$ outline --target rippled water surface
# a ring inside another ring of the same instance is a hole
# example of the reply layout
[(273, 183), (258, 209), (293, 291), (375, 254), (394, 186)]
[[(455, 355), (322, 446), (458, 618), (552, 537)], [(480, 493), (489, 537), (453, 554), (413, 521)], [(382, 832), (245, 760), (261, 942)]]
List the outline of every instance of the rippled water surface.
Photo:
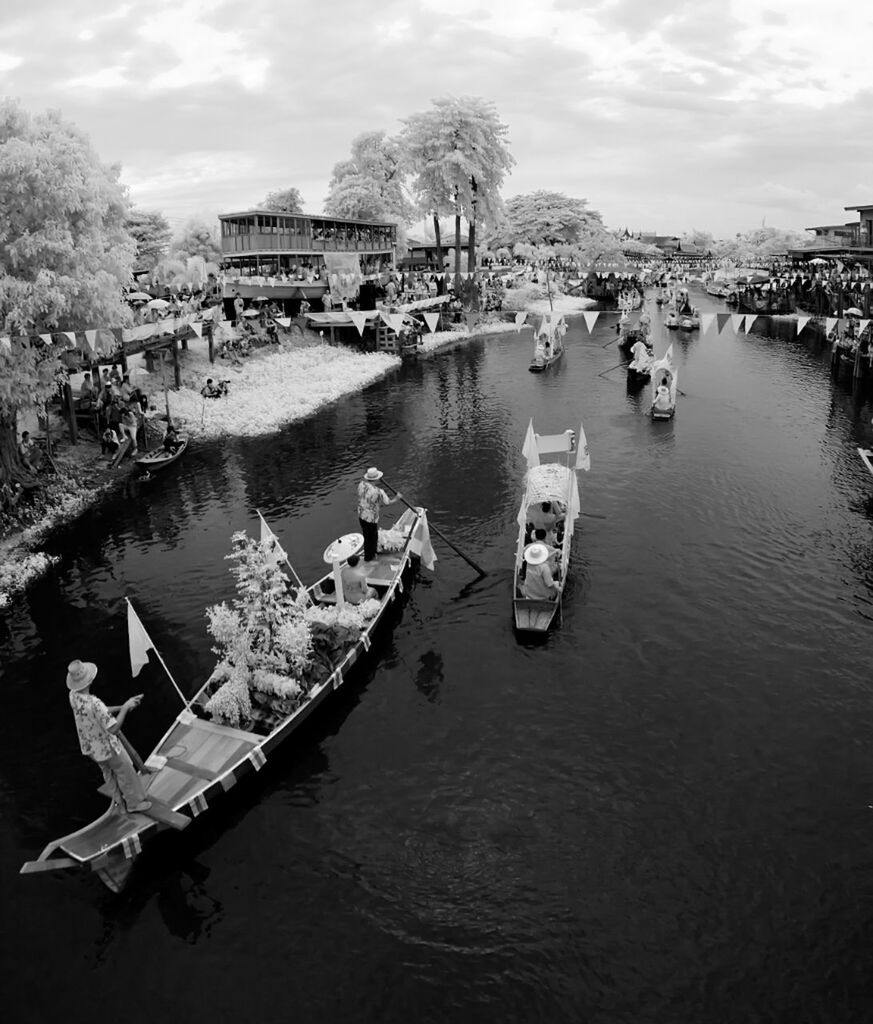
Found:
[[(397, 374), (275, 437), (195, 447), (177, 468), (104, 504), (52, 542), (62, 564), (0, 621), (4, 709), (0, 724), (2, 990), (5, 1021), (112, 1019), (139, 1022), (188, 1020), (645, 1022), (858, 1021), (869, 1018), (873, 929), (871, 626), (873, 618), (873, 485), (854, 449), (871, 441), (871, 407), (831, 380), (825, 355), (811, 342), (732, 333), (673, 337), (683, 392), (674, 422), (652, 423), (646, 393), (628, 393), (615, 344), (614, 317), (590, 333), (573, 319), (563, 362), (542, 377), (527, 373), (530, 333), (496, 336)], [(355, 680), (256, 777), (233, 790), (223, 808), (149, 851), (123, 896), (112, 896), (90, 875), (18, 877), (20, 862), (99, 812), (98, 772), (79, 754), (62, 676), (75, 655), (100, 662), (103, 693), (112, 703), (142, 688), (147, 699), (125, 730), (142, 750), (156, 740), (175, 711), (173, 691), (154, 667), (130, 683), (122, 600), (129, 595), (183, 690), (192, 693), (212, 667), (203, 607), (231, 595), (224, 557), (232, 530), (252, 527), (259, 507), (284, 541), (302, 578), (315, 578), (328, 540), (355, 527), (354, 486), (362, 469), (374, 463), (489, 573), (482, 581), (443, 544), (435, 577), (422, 570), (403, 608)], [(577, 538), (561, 627), (543, 644), (519, 643), (511, 628), (511, 571), (525, 427), (530, 416), (544, 434), (585, 424), (593, 466), (581, 481), (586, 517)], [(658, 353), (670, 339), (655, 314)]]

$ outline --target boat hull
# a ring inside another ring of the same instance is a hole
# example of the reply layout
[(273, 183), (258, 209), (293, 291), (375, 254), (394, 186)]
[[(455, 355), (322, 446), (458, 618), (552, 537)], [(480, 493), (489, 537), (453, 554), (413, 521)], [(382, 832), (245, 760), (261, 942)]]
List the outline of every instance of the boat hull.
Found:
[(179, 460), (187, 449), (189, 441), (186, 438), (181, 441), (180, 447), (173, 453), (167, 454), (166, 458), (160, 458), (158, 452), (146, 453), (136, 458), (135, 463), (137, 470), (141, 473), (153, 473), (166, 468)]
[(539, 633), (543, 634), (548, 632), (560, 607), (560, 594), (557, 600), (536, 600), (521, 598), (515, 598), (513, 603), (514, 623), (516, 630), (520, 632)]

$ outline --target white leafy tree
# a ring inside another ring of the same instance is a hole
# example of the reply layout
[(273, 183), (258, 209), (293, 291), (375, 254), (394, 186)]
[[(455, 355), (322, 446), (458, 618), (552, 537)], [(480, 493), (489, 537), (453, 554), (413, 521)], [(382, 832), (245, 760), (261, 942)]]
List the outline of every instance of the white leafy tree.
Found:
[(86, 136), (57, 112), (30, 115), (15, 100), (0, 101), (0, 330), (10, 341), (0, 345), (0, 480), (17, 479), (27, 484), (32, 482), (16, 451), (17, 416), (23, 410), (41, 407), (54, 390), (59, 366), (58, 347), (26, 340), (28, 335), (107, 326), (122, 326), (130, 322), (130, 312), (122, 297), (131, 277), (136, 244), (127, 227), (128, 203), (126, 191), (119, 181), (119, 167), (102, 164)]
[(507, 144), (508, 126), (501, 122), (493, 102), (477, 97), (446, 97), (435, 101), (429, 110), (414, 114), (404, 120), (402, 137), (413, 179), (412, 190), (421, 208), (433, 213), (438, 255), (442, 254), (438, 219), (441, 214), (455, 213), (455, 275), (460, 275), (460, 257), (461, 217), (466, 217), (469, 227), (468, 271), (475, 270), (476, 231), (478, 223), (498, 220), (501, 207), (500, 188), (506, 175), (515, 163)]

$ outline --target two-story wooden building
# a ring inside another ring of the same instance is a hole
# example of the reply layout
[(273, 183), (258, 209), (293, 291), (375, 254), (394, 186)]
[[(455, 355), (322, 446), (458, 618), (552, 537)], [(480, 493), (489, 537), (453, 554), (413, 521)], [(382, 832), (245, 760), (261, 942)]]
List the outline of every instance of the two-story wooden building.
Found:
[(276, 298), (285, 298), (303, 294), (318, 296), (324, 291), (326, 276), (325, 254), (359, 255), (362, 275), (375, 273), (394, 264), (396, 247), (396, 225), (389, 223), (345, 219), (253, 209), (241, 212), (218, 215), (221, 227), (222, 267), (225, 278), (225, 297), (239, 292), (246, 299), (262, 292)]
[(788, 257), (798, 260), (807, 260), (818, 257), (837, 259), (844, 263), (860, 263), (869, 268), (873, 268), (873, 204), (865, 204), (845, 207), (845, 211), (856, 211), (859, 215), (858, 220), (839, 225), (820, 225), (806, 229), (815, 232), (814, 244), (801, 248), (788, 249)]

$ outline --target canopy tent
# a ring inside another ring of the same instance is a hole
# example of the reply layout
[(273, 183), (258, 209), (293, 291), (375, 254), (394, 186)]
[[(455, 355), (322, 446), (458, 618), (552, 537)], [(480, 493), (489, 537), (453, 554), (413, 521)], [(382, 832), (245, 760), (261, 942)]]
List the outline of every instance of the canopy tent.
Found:
[(547, 463), (531, 467), (525, 477), (525, 493), (518, 517), (519, 526), (523, 529), (527, 521), (527, 510), (530, 506), (544, 502), (559, 502), (566, 510), (566, 519), (572, 522), (578, 517), (581, 507), (577, 478), (574, 469), (557, 463)]

